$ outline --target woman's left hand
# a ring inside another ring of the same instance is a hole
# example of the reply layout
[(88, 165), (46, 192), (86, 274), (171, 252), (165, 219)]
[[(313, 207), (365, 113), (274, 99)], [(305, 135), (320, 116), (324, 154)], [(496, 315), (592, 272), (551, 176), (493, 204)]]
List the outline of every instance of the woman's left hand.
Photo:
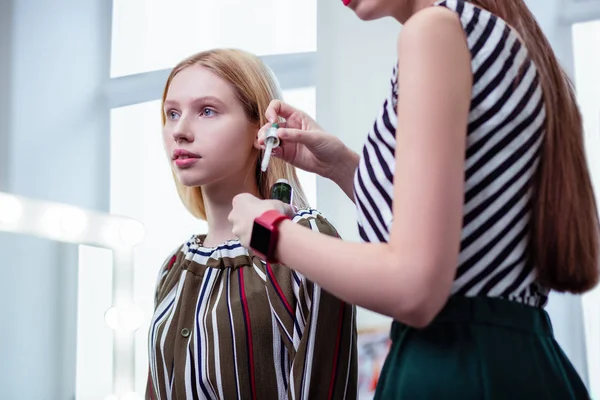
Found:
[(265, 212), (271, 210), (276, 210), (292, 218), (295, 214), (293, 207), (278, 200), (262, 200), (248, 193), (242, 193), (234, 197), (232, 201), (232, 210), (227, 218), (232, 224), (232, 231), (234, 235), (238, 237), (241, 243), (244, 247), (249, 248), (254, 220)]

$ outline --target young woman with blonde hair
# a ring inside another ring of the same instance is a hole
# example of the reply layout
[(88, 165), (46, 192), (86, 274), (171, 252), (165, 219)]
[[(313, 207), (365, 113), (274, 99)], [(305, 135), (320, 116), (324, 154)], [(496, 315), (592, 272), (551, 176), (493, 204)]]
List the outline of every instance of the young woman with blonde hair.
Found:
[[(193, 216), (208, 221), (208, 234), (193, 236), (169, 256), (160, 270), (156, 289), (156, 307), (149, 331), (149, 356), (150, 370), (146, 398), (151, 399), (281, 399), (285, 398), (334, 399), (356, 398), (357, 379), (355, 309), (283, 265), (264, 262), (233, 235), (231, 223), (227, 219), (232, 207), (232, 200), (238, 193), (250, 193), (261, 199), (268, 199), (271, 186), (279, 179), (288, 179), (294, 191), (295, 221), (298, 225), (336, 237), (337, 232), (318, 211), (309, 208), (293, 166), (274, 158), (264, 174), (260, 169), (261, 152), (257, 136), (260, 127), (267, 122), (264, 113), (271, 101), (281, 98), (275, 79), (258, 57), (239, 50), (219, 49), (193, 55), (176, 66), (167, 79), (162, 101), (163, 140), (180, 197)], [(303, 254), (310, 260), (311, 252)]]

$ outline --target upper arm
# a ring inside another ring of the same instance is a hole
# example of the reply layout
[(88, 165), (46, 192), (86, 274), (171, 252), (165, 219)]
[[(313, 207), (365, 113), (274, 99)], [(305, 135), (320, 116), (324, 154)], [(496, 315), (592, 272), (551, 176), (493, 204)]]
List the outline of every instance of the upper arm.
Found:
[(394, 254), (416, 274), (415, 279), (420, 284), (414, 289), (424, 296), (438, 295), (435, 307), (442, 306), (448, 295), (455, 273), (459, 250), (464, 196), (464, 165), (467, 127), (472, 88), (471, 60), (464, 32), (455, 13), (442, 7), (432, 7), (415, 15), (404, 26), (398, 42), (398, 117), (393, 212), (394, 217), (389, 242)]

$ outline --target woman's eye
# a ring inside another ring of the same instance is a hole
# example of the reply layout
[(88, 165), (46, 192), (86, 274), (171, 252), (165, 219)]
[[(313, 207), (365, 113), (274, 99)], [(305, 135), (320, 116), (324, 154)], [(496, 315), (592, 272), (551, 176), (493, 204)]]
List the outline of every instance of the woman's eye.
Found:
[(202, 116), (209, 117), (213, 116), (217, 113), (215, 111), (209, 108), (204, 108), (202, 111)]
[(167, 114), (168, 119), (173, 120), (177, 120), (179, 118), (179, 114), (173, 111), (168, 111)]

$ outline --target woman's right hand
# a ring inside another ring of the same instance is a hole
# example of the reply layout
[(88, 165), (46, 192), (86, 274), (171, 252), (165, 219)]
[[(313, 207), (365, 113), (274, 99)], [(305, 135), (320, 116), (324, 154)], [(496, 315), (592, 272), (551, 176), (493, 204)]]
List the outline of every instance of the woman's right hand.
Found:
[(272, 100), (266, 111), (266, 117), (270, 122), (261, 128), (258, 135), (259, 143), (263, 149), (267, 129), (276, 121), (280, 127), (277, 133), (281, 141), (280, 146), (274, 149), (272, 155), (281, 159), (299, 168), (334, 180), (334, 173), (338, 164), (351, 152), (339, 138), (326, 132), (307, 114), (279, 100)]

